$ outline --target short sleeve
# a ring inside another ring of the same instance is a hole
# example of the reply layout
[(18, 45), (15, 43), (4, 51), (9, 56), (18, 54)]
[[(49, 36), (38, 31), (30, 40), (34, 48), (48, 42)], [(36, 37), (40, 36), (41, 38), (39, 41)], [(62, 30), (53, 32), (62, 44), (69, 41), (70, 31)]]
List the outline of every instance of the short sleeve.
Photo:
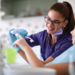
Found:
[(41, 44), (43, 36), (42, 33), (43, 35), (44, 31), (42, 31), (35, 34), (33, 34), (31, 35), (26, 37), (26, 39), (25, 39), (30, 46), (33, 47)]

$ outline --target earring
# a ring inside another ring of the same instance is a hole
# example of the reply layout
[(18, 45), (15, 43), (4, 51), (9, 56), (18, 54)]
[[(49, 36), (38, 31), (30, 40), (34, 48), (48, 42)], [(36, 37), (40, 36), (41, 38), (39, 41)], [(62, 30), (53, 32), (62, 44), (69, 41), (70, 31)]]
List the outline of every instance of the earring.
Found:
[(63, 29), (67, 26), (63, 26), (62, 29), (65, 30)]

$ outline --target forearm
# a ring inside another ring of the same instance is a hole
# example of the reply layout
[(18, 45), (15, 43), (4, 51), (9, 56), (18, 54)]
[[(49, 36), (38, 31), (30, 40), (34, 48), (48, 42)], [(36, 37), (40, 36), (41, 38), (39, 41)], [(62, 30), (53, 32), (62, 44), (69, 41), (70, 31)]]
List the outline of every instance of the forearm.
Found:
[[(53, 64), (46, 66), (43, 67), (47, 68), (52, 68), (56, 70), (57, 74), (58, 75), (69, 75), (69, 63), (59, 63), (57, 64)], [(73, 63), (74, 65), (75, 67), (75, 62)]]
[(31, 66), (36, 67), (40, 67), (44, 66), (44, 63), (40, 60), (39, 60), (29, 45), (26, 43), (24, 47), (23, 45), (22, 48), (24, 51), (26, 55), (28, 61)]
[(47, 68), (51, 68), (56, 70), (56, 75), (68, 75), (68, 63), (64, 63), (60, 64), (52, 64), (44, 67)]
[(23, 50), (20, 49), (18, 52), (19, 55), (28, 63), (27, 57), (26, 56)]
[[(69, 63), (60, 63), (58, 64), (53, 64), (46, 66), (43, 67), (46, 68), (51, 68), (55, 69), (57, 74), (55, 75), (69, 75), (69, 73), (68, 69)], [(74, 65), (75, 67), (75, 63), (74, 61)]]

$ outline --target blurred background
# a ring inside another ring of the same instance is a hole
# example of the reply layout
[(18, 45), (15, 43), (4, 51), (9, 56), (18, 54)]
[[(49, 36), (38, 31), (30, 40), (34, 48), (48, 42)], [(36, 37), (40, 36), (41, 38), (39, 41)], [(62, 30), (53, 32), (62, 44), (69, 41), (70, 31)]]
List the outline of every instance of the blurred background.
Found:
[(46, 15), (48, 11), (48, 10), (53, 3), (57, 2), (57, 0), (2, 0), (2, 10), (7, 14), (3, 17), (5, 18), (9, 18), (10, 17), (14, 18), (21, 17), (26, 17), (35, 16), (39, 16)]
[[(4, 48), (10, 47), (8, 40), (8, 33), (11, 28), (17, 28), (15, 29), (19, 28), (23, 28), (27, 30), (28, 31), (28, 35), (36, 33), (45, 29), (46, 28), (45, 25), (44, 16), (48, 14), (47, 13), (49, 9), (55, 2), (59, 2), (66, 1), (70, 2), (73, 8), (74, 12), (75, 15), (75, 0), (0, 0), (0, 42), (1, 40), (0, 45), (1, 50), (0, 48), (1, 52), (3, 47)], [(40, 55), (40, 47), (38, 46), (39, 47), (34, 47), (33, 49), (34, 51), (41, 60)], [(19, 63), (24, 63), (26, 62), (22, 59), (21, 59), (19, 55), (17, 55), (17, 58), (16, 62)]]

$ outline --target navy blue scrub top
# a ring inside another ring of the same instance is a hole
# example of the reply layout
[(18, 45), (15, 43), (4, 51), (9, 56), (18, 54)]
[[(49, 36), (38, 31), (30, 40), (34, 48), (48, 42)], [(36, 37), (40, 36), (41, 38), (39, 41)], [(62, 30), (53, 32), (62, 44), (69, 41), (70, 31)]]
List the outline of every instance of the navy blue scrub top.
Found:
[[(41, 51), (41, 55), (43, 59), (44, 60), (45, 60), (50, 56), (52, 56), (54, 58), (61, 54), (62, 53), (69, 48), (72, 44), (72, 38), (70, 34), (67, 34), (63, 33), (62, 35), (58, 35), (56, 43), (51, 46), (50, 47), (49, 41), (50, 43), (50, 37), (48, 37), (48, 34), (46, 30), (40, 32), (39, 33), (33, 34), (29, 36), (28, 36), (25, 38), (28, 44), (32, 47), (40, 45), (41, 48), (40, 53)], [(47, 39), (46, 40), (46, 38), (47, 38)]]

